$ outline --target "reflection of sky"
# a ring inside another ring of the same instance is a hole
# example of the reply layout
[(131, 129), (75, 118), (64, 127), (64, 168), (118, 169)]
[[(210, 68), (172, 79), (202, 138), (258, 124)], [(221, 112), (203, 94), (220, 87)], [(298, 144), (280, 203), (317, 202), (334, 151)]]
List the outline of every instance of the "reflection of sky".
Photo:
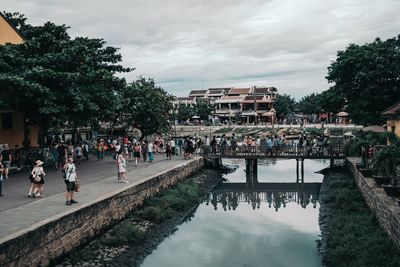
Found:
[[(310, 204), (306, 209), (294, 202), (287, 203), (286, 208), (281, 207), (277, 213), (274, 208), (268, 208), (268, 202), (262, 202), (260, 209), (253, 210), (250, 204), (241, 201), (236, 210), (223, 211), (222, 206), (219, 202), (216, 212), (212, 205), (200, 204), (192, 220), (179, 226), (177, 231), (171, 236), (162, 242), (154, 252), (144, 260), (143, 266), (175, 266), (219, 266), (223, 267), (240, 266), (265, 266), (280, 267), (293, 266), (306, 267), (321, 266), (315, 243), (319, 233), (318, 218), (319, 206), (314, 210)], [(268, 166), (259, 166), (259, 181), (267, 182), (295, 182), (296, 176), (296, 162), (292, 160), (282, 160)], [(323, 176), (313, 173), (327, 166), (323, 161), (305, 161), (305, 182), (320, 182)], [(245, 182), (245, 176), (242, 163), (240, 167), (236, 172), (226, 175), (229, 181), (240, 182)], [(268, 179), (260, 179), (261, 175), (268, 174)]]

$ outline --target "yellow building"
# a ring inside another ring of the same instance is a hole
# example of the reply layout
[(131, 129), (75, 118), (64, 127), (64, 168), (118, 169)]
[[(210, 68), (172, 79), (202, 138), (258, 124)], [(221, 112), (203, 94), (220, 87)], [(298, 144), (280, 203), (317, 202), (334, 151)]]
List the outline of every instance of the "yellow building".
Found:
[(13, 44), (19, 44), (23, 43), (24, 40), (22, 36), (14, 26), (5, 18), (3, 14), (0, 13), (0, 45), (4, 45), (8, 43)]
[[(26, 137), (32, 146), (36, 146), (37, 144), (39, 130), (38, 127), (32, 126), (28, 126), (28, 122), (25, 119), (23, 113), (12, 110), (6, 110), (2, 109), (0, 112), (0, 144), (9, 144), (10, 148), (17, 144), (21, 146), (23, 145), (24, 137)], [(24, 40), (22, 36), (16, 28), (0, 13), (0, 45), (15, 44), (20, 44), (24, 42)]]
[(387, 119), (387, 124), (386, 122), (387, 128), (387, 130), (394, 133), (399, 137), (400, 137), (400, 101), (388, 108), (381, 113), (381, 116)]

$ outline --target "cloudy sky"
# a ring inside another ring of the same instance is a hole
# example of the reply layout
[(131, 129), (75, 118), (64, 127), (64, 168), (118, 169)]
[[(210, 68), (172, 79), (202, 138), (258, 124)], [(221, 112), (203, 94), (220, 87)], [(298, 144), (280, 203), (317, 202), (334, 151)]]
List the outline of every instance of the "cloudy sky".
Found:
[(85, 36), (105, 39), (109, 45), (120, 47), (123, 58), (123, 65), (137, 68), (134, 72), (124, 75), (129, 82), (140, 75), (153, 78), (157, 83), (168, 91), (178, 96), (186, 96), (191, 89), (199, 89), (213, 87), (247, 87), (255, 85), (277, 86), (279, 93), (288, 93), (297, 98), (313, 92), (319, 92), (330, 87), (326, 80), (327, 68), (335, 58), (337, 50), (344, 50), (349, 43), (363, 44), (372, 41), (378, 36), (384, 39), (400, 35), (400, 0), (334, 0), (330, 1), (312, 0), (149, 0), (17, 0), (1, 0), (1, 10), (17, 11), (26, 15), (31, 24), (38, 25), (48, 21), (71, 26), (70, 32), (71, 36)]

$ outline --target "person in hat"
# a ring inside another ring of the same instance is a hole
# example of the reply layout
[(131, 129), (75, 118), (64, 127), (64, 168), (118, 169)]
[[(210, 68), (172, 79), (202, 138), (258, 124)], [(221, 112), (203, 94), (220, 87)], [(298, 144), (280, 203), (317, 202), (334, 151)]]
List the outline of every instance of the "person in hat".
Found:
[(78, 178), (76, 170), (76, 167), (73, 161), (73, 157), (68, 157), (66, 164), (65, 164), (64, 168), (66, 175), (64, 181), (66, 185), (66, 205), (70, 205), (78, 203), (78, 202), (73, 199), (74, 191), (75, 191), (76, 183), (78, 182)]
[(36, 160), (35, 165), (32, 170), (30, 175), (31, 185), (28, 195), (28, 197), (44, 197), (43, 190), (44, 181), (44, 177), (45, 173), (43, 167), (43, 162), (40, 160)]

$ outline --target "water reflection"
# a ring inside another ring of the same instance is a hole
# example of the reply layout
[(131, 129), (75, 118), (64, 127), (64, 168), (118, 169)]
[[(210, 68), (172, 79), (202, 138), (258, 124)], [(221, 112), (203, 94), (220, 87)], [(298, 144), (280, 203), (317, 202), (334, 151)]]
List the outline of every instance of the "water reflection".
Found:
[(313, 208), (316, 208), (318, 202), (321, 183), (300, 183), (253, 183), (250, 187), (248, 183), (224, 183), (215, 188), (207, 197), (204, 201), (206, 205), (212, 204), (214, 210), (218, 210), (218, 202), (224, 211), (232, 211), (236, 210), (240, 203), (246, 203), (254, 210), (259, 209), (262, 205), (267, 204), (269, 209), (273, 207), (277, 212), (280, 208), (285, 208), (288, 203), (295, 203), (305, 209), (310, 203)]

